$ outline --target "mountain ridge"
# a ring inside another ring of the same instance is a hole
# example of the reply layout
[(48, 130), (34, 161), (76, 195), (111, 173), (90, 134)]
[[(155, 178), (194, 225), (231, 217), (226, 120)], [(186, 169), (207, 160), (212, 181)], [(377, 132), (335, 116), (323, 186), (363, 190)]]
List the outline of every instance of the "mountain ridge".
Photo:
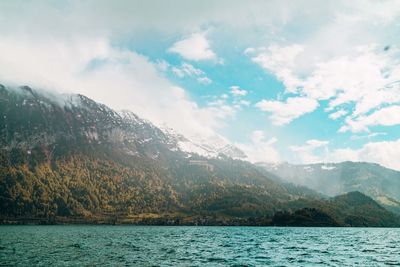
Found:
[[(215, 157), (208, 157), (180, 150), (176, 140), (151, 123), (128, 111), (117, 112), (82, 95), (63, 96), (67, 103), (46, 96), (28, 87), (10, 89), (0, 85), (0, 110), (3, 116), (0, 122), (0, 179), (0, 222), (23, 222), (29, 219), (47, 222), (113, 222), (127, 223), (220, 224), (271, 225), (274, 213), (312, 207), (321, 211), (327, 201), (310, 189), (275, 181), (270, 173), (248, 162), (231, 158), (220, 153)], [(379, 206), (371, 206), (366, 209), (361, 221), (370, 226), (392, 226), (396, 217)], [(380, 214), (388, 222), (369, 220), (364, 214)], [(335, 203), (326, 214), (336, 209)], [(318, 211), (309, 214), (322, 214)]]
[(400, 172), (387, 168), (376, 163), (362, 162), (356, 162), (347, 161), (339, 163), (326, 163), (304, 164), (295, 165), (287, 163), (279, 164), (273, 164), (259, 163), (258, 165), (281, 178), (284, 181), (308, 187), (312, 189), (327, 195), (332, 196), (356, 190), (360, 191), (372, 197), (382, 205), (394, 212), (400, 213)]

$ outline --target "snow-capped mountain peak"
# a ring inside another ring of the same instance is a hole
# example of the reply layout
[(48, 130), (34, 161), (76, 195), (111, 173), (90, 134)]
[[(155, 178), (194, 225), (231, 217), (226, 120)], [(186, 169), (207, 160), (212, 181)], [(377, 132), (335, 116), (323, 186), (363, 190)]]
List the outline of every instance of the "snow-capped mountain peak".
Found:
[(245, 153), (233, 145), (227, 140), (220, 135), (216, 134), (209, 136), (199, 136), (201, 135), (187, 137), (177, 132), (173, 129), (164, 125), (161, 129), (168, 137), (175, 141), (178, 149), (184, 152), (189, 153), (195, 153), (205, 157), (212, 158), (217, 157), (222, 154), (222, 155), (236, 159), (242, 159), (246, 158)]

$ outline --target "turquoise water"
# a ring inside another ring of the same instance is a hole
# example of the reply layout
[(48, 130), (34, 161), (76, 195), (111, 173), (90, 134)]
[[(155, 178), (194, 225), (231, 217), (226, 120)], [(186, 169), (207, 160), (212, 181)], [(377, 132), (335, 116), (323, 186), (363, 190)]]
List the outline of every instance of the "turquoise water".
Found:
[(400, 229), (386, 228), (313, 228), (238, 227), (191, 227), (125, 226), (0, 226), (0, 266), (7, 266), (309, 266), (373, 266), (400, 265)]

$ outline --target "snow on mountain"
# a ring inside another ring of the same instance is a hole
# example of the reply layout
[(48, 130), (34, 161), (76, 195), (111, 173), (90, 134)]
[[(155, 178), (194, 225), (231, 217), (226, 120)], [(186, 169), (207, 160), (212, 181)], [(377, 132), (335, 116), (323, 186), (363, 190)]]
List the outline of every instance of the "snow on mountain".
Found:
[(321, 165), (321, 169), (324, 170), (329, 170), (327, 171), (332, 170), (333, 170), (337, 168), (336, 166), (325, 165)]
[(245, 159), (246, 157), (245, 153), (236, 147), (234, 145), (230, 144), (228, 140), (221, 136), (216, 134), (211, 136), (203, 137), (205, 136), (195, 136), (187, 137), (177, 132), (173, 129), (164, 125), (161, 129), (168, 137), (175, 141), (178, 149), (184, 152), (189, 153), (195, 153), (205, 157), (212, 158), (218, 157), (221, 154), (225, 156), (230, 157), (236, 159)]
[[(17, 88), (0, 86), (0, 90), (7, 97), (11, 94), (15, 95), (16, 104), (28, 110), (45, 109), (49, 116), (44, 118), (43, 125), (54, 117), (67, 118), (69, 123), (67, 126), (59, 121), (54, 122), (55, 128), (53, 133), (46, 131), (45, 126), (41, 129), (26, 129), (19, 134), (25, 133), (27, 137), (25, 144), (28, 148), (38, 143), (53, 144), (58, 137), (73, 139), (80, 134), (90, 143), (95, 144), (108, 143), (118, 146), (120, 150), (131, 155), (137, 155), (144, 154), (150, 157), (157, 157), (162, 147), (172, 151), (182, 151), (189, 156), (194, 153), (209, 158), (215, 158), (222, 155), (236, 159), (245, 159), (246, 155), (222, 136), (216, 134), (209, 136), (185, 136), (168, 127), (156, 125), (132, 112), (127, 110), (117, 112), (112, 109), (85, 96), (78, 94), (62, 94), (52, 93), (42, 90), (34, 90), (27, 86), (22, 86)], [(42, 136), (42, 132), (47, 132), (46, 136)], [(37, 118), (29, 118), (26, 120), (33, 120)], [(8, 146), (15, 144), (11, 142)]]

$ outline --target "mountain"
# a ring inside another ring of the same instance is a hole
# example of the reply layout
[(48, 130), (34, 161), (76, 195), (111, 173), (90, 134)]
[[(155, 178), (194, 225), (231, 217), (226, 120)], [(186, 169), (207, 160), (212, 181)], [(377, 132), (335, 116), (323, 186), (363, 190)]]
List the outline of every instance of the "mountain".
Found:
[(344, 162), (340, 163), (327, 163), (300, 165), (294, 165), (286, 163), (276, 164), (259, 163), (258, 165), (264, 168), (268, 171), (280, 177), (284, 181), (308, 187), (324, 194), (331, 196), (342, 194), (353, 191), (359, 191), (367, 195), (372, 197), (379, 203), (388, 209), (392, 211), (400, 213), (400, 172), (383, 167), (378, 164), (362, 162)]
[[(310, 207), (322, 212), (326, 200), (310, 189), (277, 181), (274, 175), (248, 162), (235, 159), (223, 153), (210, 157), (184, 150), (179, 142), (190, 140), (159, 128), (129, 111), (115, 111), (82, 95), (68, 95), (52, 94), (25, 86), (16, 88), (0, 86), (0, 174), (0, 222), (48, 222), (178, 224), (226, 224), (271, 225), (274, 214), (280, 211), (290, 212)], [(397, 218), (389, 212), (387, 224), (375, 224), (381, 226), (391, 226)], [(231, 146), (218, 152), (235, 151)], [(368, 214), (373, 217), (376, 210), (371, 210)], [(334, 219), (345, 225), (344, 220)]]
[[(301, 191), (286, 187), (269, 179), (263, 172), (248, 162), (234, 160), (221, 154), (215, 158), (210, 158), (180, 150), (177, 139), (129, 111), (117, 112), (82, 95), (57, 95), (35, 90), (29, 87), (12, 88), (0, 86), (0, 111), (3, 116), (0, 121), (1, 167), (1, 209), (3, 214), (22, 216), (68, 216), (77, 215), (88, 216), (105, 213), (135, 213), (190, 212), (194, 209), (201, 211), (219, 211), (223, 208), (225, 213), (234, 214), (237, 209), (242, 214), (258, 213), (266, 211), (272, 212), (274, 205), (301, 196)], [(252, 197), (252, 206), (238, 201), (227, 208), (222, 207), (221, 196), (234, 198), (234, 194), (248, 195)]]
[(184, 135), (178, 133), (173, 129), (166, 126), (161, 128), (164, 133), (172, 140), (176, 143), (177, 147), (182, 151), (189, 153), (195, 153), (205, 157), (212, 158), (218, 157), (219, 155), (223, 155), (235, 159), (243, 159), (247, 158), (247, 155), (237, 147), (231, 144), (224, 138), (216, 134), (207, 137), (207, 138), (200, 136), (185, 137)]
[(294, 211), (285, 211), (276, 213), (272, 219), (272, 224), (280, 226), (360, 226), (364, 227), (375, 226), (381, 227), (390, 226), (394, 227), (398, 226), (399, 221), (399, 217), (394, 215), (382, 207), (375, 201), (371, 198), (357, 191), (353, 191), (348, 193), (324, 200), (319, 200), (305, 201), (301, 199), (293, 201), (290, 205)]

